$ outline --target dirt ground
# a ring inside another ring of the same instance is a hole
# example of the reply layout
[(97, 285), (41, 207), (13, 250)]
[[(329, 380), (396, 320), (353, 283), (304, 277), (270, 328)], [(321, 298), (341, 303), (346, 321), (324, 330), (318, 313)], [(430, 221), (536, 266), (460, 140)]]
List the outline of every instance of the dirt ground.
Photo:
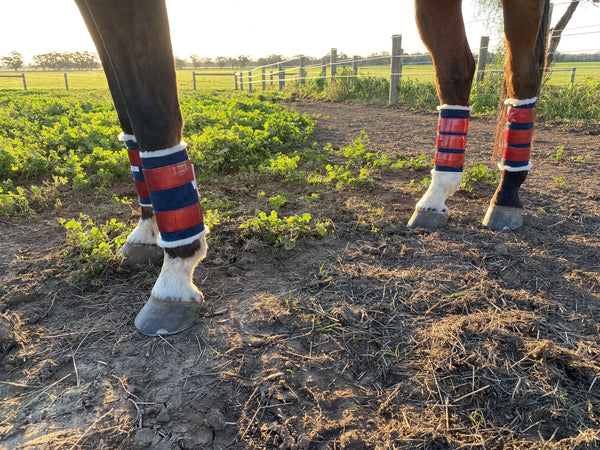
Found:
[[(66, 232), (56, 219), (76, 217), (80, 211), (101, 216), (94, 198), (65, 200), (62, 208), (24, 219), (0, 221), (0, 449), (240, 449), (244, 448), (335, 449), (502, 449), (600, 448), (600, 259), (599, 128), (543, 123), (537, 127), (533, 169), (521, 194), (526, 213), (521, 230), (494, 233), (480, 225), (495, 186), (481, 183), (470, 193), (460, 191), (449, 202), (451, 217), (447, 226), (433, 233), (409, 230), (406, 224), (420, 195), (408, 183), (421, 180), (428, 173), (405, 170), (377, 173), (374, 187), (331, 192), (318, 206), (320, 215), (333, 219), (336, 232), (321, 240), (302, 239), (292, 251), (275, 251), (259, 241), (241, 239), (237, 226), (226, 224), (212, 232), (218, 238), (194, 276), (203, 291), (209, 313), (186, 333), (164, 338), (146, 338), (137, 332), (132, 321), (147, 297), (160, 267), (116, 268), (105, 275), (100, 286), (80, 286), (63, 257)], [(393, 108), (300, 101), (292, 105), (297, 111), (320, 115), (314, 140), (338, 148), (353, 142), (365, 130), (374, 149), (392, 155), (433, 154), (437, 116)], [(467, 167), (483, 162), (489, 168), (495, 121), (473, 117), (467, 145)], [(246, 196), (249, 209), (257, 199), (255, 188), (217, 186), (233, 196)], [(281, 186), (268, 184), (256, 187), (273, 196)], [(302, 212), (292, 200), (282, 214)], [(128, 220), (129, 211), (120, 211), (118, 220)], [(551, 158), (564, 146), (561, 158)]]

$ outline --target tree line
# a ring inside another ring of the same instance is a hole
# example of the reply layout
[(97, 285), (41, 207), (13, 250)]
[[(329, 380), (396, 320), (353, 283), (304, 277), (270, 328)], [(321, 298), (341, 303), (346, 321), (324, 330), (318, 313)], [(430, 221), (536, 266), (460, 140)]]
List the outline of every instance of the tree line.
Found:
[[(7, 55), (0, 58), (0, 63), (4, 68), (16, 70), (25, 67), (35, 69), (58, 71), (73, 70), (90, 70), (99, 69), (101, 65), (97, 54), (88, 51), (78, 52), (51, 52), (33, 56), (32, 62), (26, 66), (23, 56), (15, 50)], [(305, 66), (311, 65), (328, 64), (330, 60), (329, 53), (319, 58), (302, 55), (297, 55), (290, 59), (278, 54), (273, 54), (268, 56), (254, 60), (247, 56), (210, 58), (192, 55), (187, 59), (175, 57), (175, 64), (178, 69), (191, 68), (195, 69), (204, 68), (237, 68), (266, 66), (281, 63), (285, 66), (297, 66), (300, 58)], [(600, 52), (578, 54), (556, 53), (552, 59), (556, 62), (569, 62), (600, 61)], [(358, 57), (357, 65), (366, 66), (389, 65), (390, 52), (385, 51)], [(431, 64), (431, 59), (428, 53), (413, 53), (411, 54), (403, 54), (406, 58), (403, 64)], [(353, 58), (340, 51), (337, 56), (338, 61), (349, 61)], [(489, 59), (493, 60), (494, 54), (490, 52)]]
[(101, 67), (97, 54), (88, 51), (76, 52), (51, 52), (43, 54), (34, 55), (30, 64), (26, 66), (24, 58), (20, 53), (13, 51), (7, 55), (0, 58), (1, 65), (6, 68), (16, 70), (25, 67), (47, 70), (63, 71), (66, 70), (90, 70), (97, 69)]

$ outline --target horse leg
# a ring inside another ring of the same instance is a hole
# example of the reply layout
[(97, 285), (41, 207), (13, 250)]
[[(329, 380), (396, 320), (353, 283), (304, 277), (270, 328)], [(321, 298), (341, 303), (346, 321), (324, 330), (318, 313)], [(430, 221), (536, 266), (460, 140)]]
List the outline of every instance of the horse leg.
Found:
[(135, 266), (150, 262), (160, 261), (163, 257), (163, 250), (156, 245), (158, 230), (147, 188), (144, 181), (141, 163), (139, 159), (139, 151), (115, 72), (98, 30), (85, 3), (81, 1), (76, 1), (78, 6), (94, 42), (104, 69), (122, 131), (119, 139), (125, 142), (127, 148), (135, 185), (141, 210), (141, 218), (136, 227), (128, 237), (120, 252), (126, 265)]
[(519, 198), (519, 189), (531, 168), (530, 155), (537, 101), (545, 59), (545, 40), (548, 16), (545, 6), (545, 0), (518, 1), (514, 0), (503, 0), (504, 23), (507, 51), (504, 65), (506, 98), (499, 119), (499, 131), (496, 142), (497, 149), (502, 146), (502, 158), (498, 165), (500, 170), (500, 182), (483, 221), (483, 225), (495, 230), (505, 230), (519, 228), (522, 224), (522, 205)]
[(136, 317), (135, 324), (142, 333), (151, 336), (176, 333), (193, 325), (203, 297), (192, 281), (193, 271), (197, 264), (206, 254), (206, 233), (192, 166), (188, 158), (185, 143), (181, 141), (183, 122), (178, 99), (176, 77), (165, 1), (129, 0), (105, 0), (101, 2), (86, 0), (76, 0), (87, 8), (111, 63), (135, 138), (140, 150), (139, 157), (160, 235), (157, 242), (164, 250), (164, 260), (161, 272), (153, 288), (151, 297)]
[(440, 102), (434, 166), (431, 184), (427, 191), (417, 204), (416, 209), (408, 224), (409, 228), (418, 228), (435, 229), (447, 222), (448, 210), (444, 201), (459, 189), (462, 179), (468, 124), (470, 110), (468, 106), (469, 96), (475, 69), (474, 59), (468, 45), (462, 15), (460, 1), (416, 0), (415, 5), (417, 25), (422, 39), (433, 59), (437, 91)]

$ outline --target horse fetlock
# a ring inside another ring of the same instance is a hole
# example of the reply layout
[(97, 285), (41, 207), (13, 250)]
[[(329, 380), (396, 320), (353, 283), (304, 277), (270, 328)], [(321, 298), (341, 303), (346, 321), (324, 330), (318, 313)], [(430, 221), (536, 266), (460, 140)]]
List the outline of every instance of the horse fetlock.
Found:
[(433, 170), (432, 173), (432, 181), (427, 191), (417, 204), (417, 208), (422, 211), (429, 211), (448, 214), (448, 211), (445, 202), (449, 197), (459, 189), (462, 179), (462, 172), (441, 172)]

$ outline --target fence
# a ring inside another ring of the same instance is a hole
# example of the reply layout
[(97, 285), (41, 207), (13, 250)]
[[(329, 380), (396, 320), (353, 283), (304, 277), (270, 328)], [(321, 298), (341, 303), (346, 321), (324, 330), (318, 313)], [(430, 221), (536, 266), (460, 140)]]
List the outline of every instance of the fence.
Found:
[[(302, 57), (236, 72), (192, 72), (192, 80), (179, 74), (180, 88), (198, 90), (198, 80), (209, 80), (212, 89), (237, 90), (245, 90), (252, 92), (259, 90), (277, 89), (283, 90), (288, 82), (296, 82), (303, 86), (308, 80), (321, 79), (325, 80), (329, 77), (331, 83), (337, 77), (375, 76), (388, 78), (390, 83), (389, 104), (395, 104), (398, 100), (398, 84), (403, 77), (416, 77), (427, 80), (433, 80), (432, 60), (428, 55), (413, 55), (401, 54), (402, 35), (393, 35), (391, 55), (380, 55), (364, 58), (353, 57), (346, 59), (338, 59), (337, 49), (332, 48), (329, 57), (329, 62), (307, 65)], [(555, 63), (551, 70), (552, 75), (551, 84), (575, 84), (576, 78), (587, 77), (600, 78), (600, 64), (586, 66), (579, 64), (575, 67), (566, 63)], [(58, 79), (59, 73), (53, 72), (48, 74), (53, 76), (52, 89), (58, 89), (62, 84), (66, 90), (70, 89), (70, 80), (76, 89), (92, 89), (107, 86), (103, 71), (94, 71), (84, 80), (81, 72), (65, 73)], [(475, 50), (477, 62), (476, 83), (483, 81), (486, 75), (497, 70), (487, 68), (489, 57), (488, 49), (491, 40), (484, 35), (480, 40), (479, 48)], [(21, 78), (24, 90), (28, 89), (25, 72), (19, 75), (13, 74), (1, 74), (2, 78)], [(27, 75), (35, 86), (39, 82), (40, 72), (36, 72)], [(348, 67), (352, 69), (346, 73), (339, 74), (339, 67)], [(600, 49), (593, 49), (586, 52), (600, 52)], [(89, 77), (93, 82), (87, 81)]]
[(21, 75), (0, 75), (0, 77), (5, 78), (22, 78), (22, 79), (24, 90), (27, 90), (27, 86), (26, 82), (25, 75), (23, 72)]

